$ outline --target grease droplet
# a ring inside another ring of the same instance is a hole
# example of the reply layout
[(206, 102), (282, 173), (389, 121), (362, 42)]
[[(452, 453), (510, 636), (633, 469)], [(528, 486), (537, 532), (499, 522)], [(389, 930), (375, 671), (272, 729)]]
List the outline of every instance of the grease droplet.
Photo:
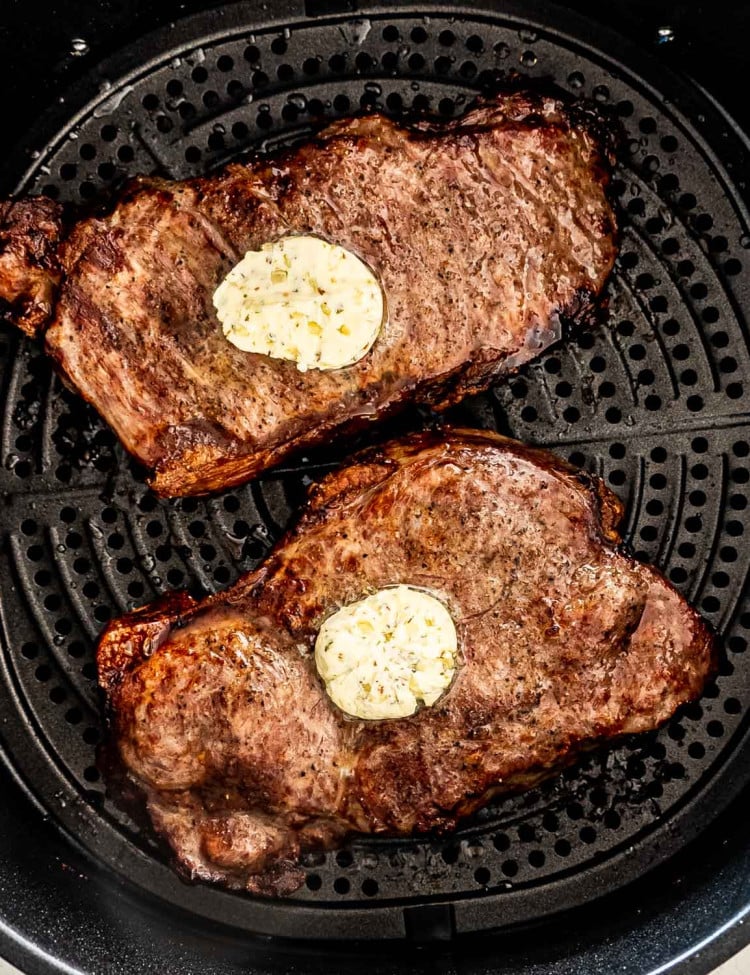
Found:
[(71, 55), (75, 57), (82, 57), (89, 53), (90, 49), (86, 40), (82, 38), (74, 38), (71, 42)]
[(675, 33), (674, 29), (668, 26), (664, 26), (657, 29), (656, 43), (660, 45), (672, 43), (675, 39)]

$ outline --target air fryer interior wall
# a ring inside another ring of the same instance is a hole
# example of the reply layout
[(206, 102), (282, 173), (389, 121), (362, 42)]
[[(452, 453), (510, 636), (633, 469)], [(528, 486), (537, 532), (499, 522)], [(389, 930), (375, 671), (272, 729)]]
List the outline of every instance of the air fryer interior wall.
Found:
[[(266, 150), (304, 136), (321, 121), (375, 105), (395, 115), (428, 111), (450, 117), (511, 69), (593, 99), (620, 119), (627, 135), (613, 185), (624, 222), (622, 252), (610, 290), (610, 327), (575, 334), (511, 381), (451, 411), (448, 420), (497, 430), (549, 448), (604, 477), (626, 502), (625, 536), (637, 556), (657, 564), (721, 633), (726, 655), (702, 702), (689, 707), (659, 732), (593, 757), (541, 788), (488, 809), (447, 841), (356, 841), (337, 853), (307, 857), (307, 886), (284, 902), (270, 903), (179, 882), (152, 836), (108, 794), (96, 763), (101, 730), (93, 660), (94, 637), (108, 618), (173, 587), (222, 588), (263, 557), (303, 498), (307, 483), (346, 454), (343, 447), (326, 450), (210, 500), (159, 501), (95, 413), (63, 389), (37, 348), (5, 328), (3, 335), (3, 551), (2, 752), (10, 785), (5, 886), (17, 892), (1, 910), (9, 926), (42, 948), (96, 972), (94, 932), (125, 972), (145, 948), (144, 927), (171, 928), (176, 940), (157, 948), (174, 965), (185, 939), (191, 941), (180, 970), (231, 971), (237, 940), (256, 932), (289, 938), (390, 938), (449, 943), (462, 964), (490, 971), (499, 942), (461, 940), (466, 933), (501, 928), (503, 951), (518, 971), (553, 971), (566, 953), (589, 960), (622, 950), (633, 973), (680, 954), (687, 932), (672, 918), (681, 897), (697, 906), (721, 876), (725, 917), (745, 903), (738, 870), (745, 840), (740, 829), (729, 858), (704, 877), (696, 864), (717, 849), (692, 839), (740, 793), (748, 777), (745, 711), (750, 691), (745, 655), (750, 628), (748, 482), (750, 374), (746, 200), (747, 141), (703, 94), (593, 24), (547, 6), (505, 5), (461, 14), (453, 8), (377, 7), (313, 18), (320, 4), (228, 7), (165, 29), (70, 89), (3, 166), (4, 186), (86, 205), (103, 199), (129, 175), (145, 171), (180, 177), (206, 172), (258, 144)], [(32, 909), (20, 879), (32, 876), (57, 905), (58, 943), (40, 905)], [(27, 823), (26, 801), (47, 820), (37, 847), (10, 840)], [(630, 889), (610, 899), (612, 918), (600, 897), (672, 857), (638, 896)], [(252, 948), (255, 968), (293, 964), (294, 948)], [(91, 943), (75, 930), (83, 888), (98, 892), (90, 908)], [(88, 55), (85, 30), (70, 31), (71, 75)], [(441, 421), (413, 411), (375, 437)], [(533, 947), (511, 931), (515, 925), (543, 925), (545, 936)], [(324, 960), (329, 947), (304, 948), (299, 958)], [(655, 945), (647, 948), (643, 934), (664, 923)], [(736, 812), (728, 812), (723, 835), (733, 835)], [(685, 43), (657, 30), (662, 46)], [(707, 919), (695, 916), (693, 939)], [(686, 893), (667, 889), (678, 878)]]

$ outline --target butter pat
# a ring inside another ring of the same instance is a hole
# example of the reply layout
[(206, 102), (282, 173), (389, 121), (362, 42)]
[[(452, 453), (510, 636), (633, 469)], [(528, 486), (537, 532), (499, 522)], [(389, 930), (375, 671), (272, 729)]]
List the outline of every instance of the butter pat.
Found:
[(365, 719), (392, 719), (411, 715), (422, 705), (433, 705), (452, 682), (457, 662), (457, 633), (451, 616), (444, 604), (427, 592), (405, 585), (397, 585), (379, 591), (340, 609), (325, 621), (321, 627), (315, 645), (315, 663), (331, 700), (348, 715)]
[(214, 293), (213, 302), (226, 338), (239, 349), (295, 362), (300, 371), (311, 369), (331, 370), (351, 365), (366, 355), (376, 340), (384, 321), (384, 297), (379, 282), (370, 268), (350, 251), (314, 236), (287, 236), (263, 245), (260, 250), (248, 252), (223, 280)]

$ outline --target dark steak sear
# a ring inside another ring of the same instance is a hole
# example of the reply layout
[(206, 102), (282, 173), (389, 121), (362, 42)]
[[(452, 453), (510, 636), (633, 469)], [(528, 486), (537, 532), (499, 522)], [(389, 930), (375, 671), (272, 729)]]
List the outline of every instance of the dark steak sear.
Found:
[[(588, 317), (613, 265), (616, 249), (614, 216), (606, 195), (610, 164), (595, 121), (553, 99), (518, 93), (497, 98), (453, 122), (403, 127), (378, 114), (335, 123), (310, 142), (273, 159), (232, 166), (219, 175), (177, 183), (145, 178), (132, 182), (107, 216), (82, 220), (65, 237), (56, 204), (41, 200), (7, 204), (0, 211), (0, 291), (18, 325), (30, 334), (44, 334), (46, 348), (73, 387), (99, 410), (130, 452), (153, 471), (153, 487), (164, 496), (201, 493), (237, 485), (293, 453), (364, 426), (414, 401), (442, 408), (526, 362), (561, 337), (561, 320)], [(294, 233), (315, 233), (356, 253), (377, 273), (385, 289), (389, 319), (371, 351), (355, 365), (332, 371), (299, 372), (294, 363), (240, 351), (225, 339), (211, 301), (215, 288), (246, 251)]]
[[(701, 619), (656, 571), (618, 552), (620, 503), (599, 480), (579, 473), (552, 456), (491, 434), (455, 431), (443, 438), (423, 433), (363, 455), (316, 486), (299, 522), (261, 566), (228, 591), (197, 604), (181, 593), (113, 622), (103, 634), (98, 651), (99, 678), (108, 698), (114, 741), (129, 772), (145, 791), (154, 825), (169, 842), (185, 874), (261, 893), (287, 893), (302, 882), (297, 858), (304, 849), (334, 846), (350, 831), (398, 835), (447, 830), (498, 794), (526, 789), (571, 762), (584, 750), (624, 734), (654, 729), (700, 692), (714, 664), (714, 643)], [(457, 626), (463, 663), (443, 699), (407, 718), (368, 722), (346, 719), (328, 698), (314, 667), (312, 649), (318, 628), (331, 611), (393, 583), (428, 588), (449, 607)]]

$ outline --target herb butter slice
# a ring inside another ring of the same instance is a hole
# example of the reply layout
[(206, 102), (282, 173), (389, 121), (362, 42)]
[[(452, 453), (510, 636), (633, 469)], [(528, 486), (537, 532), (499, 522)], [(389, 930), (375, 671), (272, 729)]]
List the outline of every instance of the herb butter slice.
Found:
[(345, 248), (312, 235), (299, 235), (264, 244), (259, 250), (247, 252), (243, 258), (225, 277), (214, 293), (213, 302), (226, 339), (241, 350), (293, 361), (301, 372), (310, 369), (330, 370), (352, 365), (365, 356), (375, 343), (384, 321), (384, 298), (381, 286), (373, 272), (363, 261)]
[(452, 617), (443, 603), (429, 592), (406, 585), (396, 585), (378, 591), (340, 609), (323, 622), (314, 645), (316, 668), (332, 701), (348, 715), (365, 719), (390, 719), (410, 716), (420, 707), (434, 705), (452, 682), (457, 664), (457, 633)]

